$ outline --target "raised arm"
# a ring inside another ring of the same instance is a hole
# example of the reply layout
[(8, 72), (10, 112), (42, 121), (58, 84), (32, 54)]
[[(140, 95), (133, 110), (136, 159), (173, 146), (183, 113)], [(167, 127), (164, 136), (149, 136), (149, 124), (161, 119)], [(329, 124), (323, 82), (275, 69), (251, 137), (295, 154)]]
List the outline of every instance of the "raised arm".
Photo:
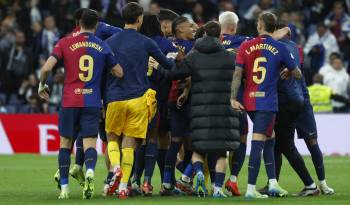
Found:
[(174, 61), (166, 57), (162, 52), (158, 46), (153, 40), (149, 39), (147, 39), (146, 46), (148, 50), (149, 55), (155, 59), (162, 67), (168, 70), (169, 70), (173, 67), (174, 63)]

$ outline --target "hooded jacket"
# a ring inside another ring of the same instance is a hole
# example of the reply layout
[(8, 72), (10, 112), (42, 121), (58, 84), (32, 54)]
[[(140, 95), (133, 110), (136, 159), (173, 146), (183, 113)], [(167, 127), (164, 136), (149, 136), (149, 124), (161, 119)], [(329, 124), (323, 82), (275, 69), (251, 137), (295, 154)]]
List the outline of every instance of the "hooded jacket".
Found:
[(197, 40), (193, 49), (177, 67), (171, 71), (161, 69), (158, 71), (164, 74), (167, 79), (179, 79), (191, 76), (192, 81), (191, 94), (191, 137), (193, 150), (199, 152), (217, 152), (234, 150), (238, 148), (240, 142), (239, 133), (239, 113), (231, 108), (230, 101), (231, 84), (233, 72), (235, 67), (235, 54), (231, 52), (226, 51), (218, 38), (210, 37), (206, 36)]

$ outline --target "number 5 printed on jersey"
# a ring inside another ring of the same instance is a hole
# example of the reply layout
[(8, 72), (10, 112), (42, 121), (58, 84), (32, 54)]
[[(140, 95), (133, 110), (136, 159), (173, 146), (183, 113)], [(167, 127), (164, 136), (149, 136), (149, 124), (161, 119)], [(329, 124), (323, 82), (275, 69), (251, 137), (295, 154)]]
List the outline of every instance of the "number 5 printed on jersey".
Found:
[(255, 59), (253, 67), (253, 82), (257, 84), (260, 84), (264, 82), (266, 75), (266, 68), (260, 65), (260, 63), (264, 63), (268, 61), (267, 60), (266, 57), (260, 57)]
[[(93, 58), (89, 55), (84, 55), (80, 57), (79, 62), (79, 69), (84, 72), (79, 73), (79, 79), (84, 82), (87, 82), (91, 80), (93, 76), (93, 68), (94, 62)], [(86, 76), (85, 73), (85, 72), (87, 72)]]

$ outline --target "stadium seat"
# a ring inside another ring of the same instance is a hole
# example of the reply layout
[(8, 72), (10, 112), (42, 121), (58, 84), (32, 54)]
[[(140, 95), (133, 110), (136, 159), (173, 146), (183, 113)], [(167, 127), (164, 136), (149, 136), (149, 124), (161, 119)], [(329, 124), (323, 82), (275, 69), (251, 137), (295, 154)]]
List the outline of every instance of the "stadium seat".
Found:
[(6, 97), (7, 96), (3, 93), (0, 93), (0, 102), (1, 100), (4, 104), (5, 103)]
[(16, 113), (16, 106), (14, 105), (7, 105), (6, 107), (5, 105), (7, 112), (8, 113)]
[(9, 105), (17, 105), (19, 101), (18, 102), (17, 94), (11, 94), (8, 102)]

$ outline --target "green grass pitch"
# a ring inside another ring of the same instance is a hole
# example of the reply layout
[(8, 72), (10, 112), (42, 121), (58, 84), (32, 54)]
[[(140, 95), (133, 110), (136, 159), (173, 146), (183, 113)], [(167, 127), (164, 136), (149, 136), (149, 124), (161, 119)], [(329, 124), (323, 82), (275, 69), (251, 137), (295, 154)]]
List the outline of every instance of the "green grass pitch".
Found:
[[(335, 189), (336, 194), (332, 196), (326, 196), (303, 198), (299, 198), (290, 196), (286, 198), (277, 198), (264, 200), (248, 201), (241, 197), (230, 197), (226, 199), (201, 198), (191, 197), (161, 197), (157, 194), (159, 191), (159, 173), (156, 169), (153, 181), (156, 195), (152, 197), (138, 197), (122, 200), (115, 198), (102, 198), (101, 193), (103, 182), (106, 173), (103, 158), (99, 157), (96, 173), (95, 192), (95, 197), (91, 200), (87, 201), (82, 199), (82, 194), (81, 189), (74, 180), (70, 178), (70, 183), (71, 199), (64, 201), (59, 201), (57, 197), (59, 193), (53, 181), (53, 176), (57, 167), (57, 156), (23, 155), (0, 155), (0, 204), (9, 205), (15, 204), (22, 205), (26, 205), (30, 204), (37, 205), (43, 204), (47, 205), (54, 204), (84, 204), (105, 205), (126, 204), (131, 205), (136, 204), (149, 205), (163, 205), (176, 204), (180, 205), (189, 204), (195, 205), (230, 204), (253, 204), (304, 205), (350, 205), (350, 174), (350, 157), (325, 157), (327, 181), (330, 186)], [(300, 190), (303, 187), (301, 182), (285, 160), (284, 161), (280, 184), (292, 194)], [(247, 159), (238, 182), (242, 191), (245, 191), (247, 178)], [(262, 165), (259, 177), (258, 187), (262, 186), (266, 180), (266, 174)], [(307, 165), (314, 179), (316, 179), (316, 175), (310, 159), (306, 158)], [(74, 161), (74, 157), (72, 157), (72, 162)]]

